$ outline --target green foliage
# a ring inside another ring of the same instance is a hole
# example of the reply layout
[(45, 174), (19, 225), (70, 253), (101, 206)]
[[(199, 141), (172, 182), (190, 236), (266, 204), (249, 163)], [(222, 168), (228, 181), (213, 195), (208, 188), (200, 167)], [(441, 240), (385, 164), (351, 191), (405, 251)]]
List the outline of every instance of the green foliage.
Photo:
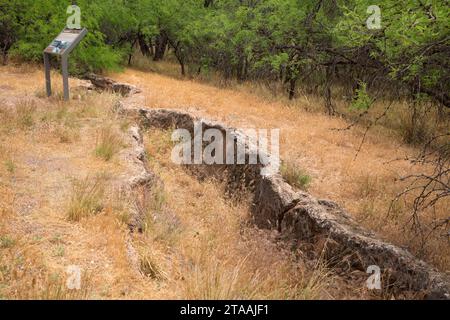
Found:
[(368, 110), (371, 106), (373, 102), (373, 100), (369, 95), (367, 92), (367, 84), (361, 81), (357, 84), (359, 84), (359, 88), (357, 88), (355, 94), (356, 92), (355, 97), (351, 104), (350, 108), (355, 110), (364, 111)]
[(287, 182), (292, 186), (306, 191), (308, 188), (312, 180), (311, 176), (306, 173), (301, 169), (294, 164), (290, 163), (282, 163), (280, 170), (283, 178)]
[[(333, 72), (349, 75), (344, 81), (353, 82), (358, 79), (370, 85), (356, 93), (355, 108), (363, 110), (370, 105), (367, 94), (374, 84), (391, 81), (416, 93), (422, 92), (449, 106), (450, 78), (448, 60), (450, 41), (450, 7), (445, 0), (400, 1), (382, 0), (377, 2), (381, 12), (380, 29), (371, 29), (365, 24), (372, 14), (368, 8), (375, 3), (369, 0), (341, 0), (331, 1), (309, 0), (242, 0), (203, 1), (199, 0), (80, 0), (82, 24), (90, 32), (72, 55), (72, 72), (96, 71), (118, 69), (127, 60), (131, 62), (134, 49), (139, 48), (145, 56), (159, 61), (170, 48), (181, 67), (181, 73), (219, 70), (226, 78), (249, 79), (265, 79), (289, 83), (290, 91), (295, 90), (295, 83), (301, 80), (314, 81), (317, 85), (326, 89), (332, 79)], [(0, 0), (0, 46), (5, 58), (7, 53), (23, 60), (41, 61), (43, 49), (64, 26), (67, 19), (66, 8), (70, 1)]]
[[(10, 29), (14, 31), (14, 41), (9, 53), (17, 58), (28, 61), (37, 62), (42, 61), (42, 52), (51, 41), (65, 26), (67, 19), (66, 8), (70, 3), (53, 0), (42, 1), (22, 0), (13, 1), (12, 5), (4, 3), (10, 1), (0, 0), (0, 18), (4, 15), (10, 18), (6, 20), (1, 19), (0, 36), (3, 40)], [(120, 48), (114, 48), (106, 43), (104, 33), (100, 30), (103, 19), (107, 14), (108, 8), (114, 6), (108, 1), (93, 1), (84, 0), (77, 2), (81, 9), (81, 24), (89, 30), (88, 34), (71, 56), (71, 62), (72, 71), (78, 72), (97, 71), (107, 69), (117, 69), (124, 53)]]
[(426, 0), (422, 1), (405, 1), (393, 2), (388, 0), (378, 1), (377, 5), (381, 8), (381, 30), (369, 30), (365, 24), (367, 18), (366, 9), (373, 2), (368, 0), (354, 1), (351, 5), (342, 6), (343, 14), (333, 31), (334, 45), (338, 48), (355, 51), (361, 48), (369, 49), (368, 56), (372, 61), (372, 66), (366, 68), (366, 72), (373, 72), (381, 68), (386, 68), (389, 77), (409, 86), (415, 91), (422, 91), (435, 98), (450, 91), (449, 80), (448, 56), (450, 40), (450, 7), (447, 1)]

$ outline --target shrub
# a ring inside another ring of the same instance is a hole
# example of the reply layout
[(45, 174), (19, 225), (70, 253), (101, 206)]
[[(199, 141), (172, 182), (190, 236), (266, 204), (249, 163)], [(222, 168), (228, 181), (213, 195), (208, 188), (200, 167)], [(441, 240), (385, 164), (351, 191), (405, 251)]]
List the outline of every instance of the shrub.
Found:
[(292, 186), (298, 188), (302, 190), (307, 190), (311, 182), (312, 178), (306, 173), (302, 170), (298, 168), (295, 164), (289, 163), (282, 163), (281, 168), (281, 173), (284, 180)]
[(355, 90), (355, 96), (350, 107), (350, 109), (352, 109), (360, 111), (365, 111), (369, 109), (373, 103), (373, 99), (371, 98), (367, 92), (367, 84), (364, 82), (360, 81), (358, 84), (359, 88)]

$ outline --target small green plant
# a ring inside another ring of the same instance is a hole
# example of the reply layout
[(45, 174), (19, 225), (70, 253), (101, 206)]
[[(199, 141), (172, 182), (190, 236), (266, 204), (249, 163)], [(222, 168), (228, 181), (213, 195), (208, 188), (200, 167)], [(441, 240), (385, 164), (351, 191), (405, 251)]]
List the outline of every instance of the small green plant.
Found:
[(141, 228), (143, 232), (153, 239), (159, 241), (164, 242), (168, 244), (172, 244), (176, 242), (181, 230), (181, 225), (177, 216), (168, 210), (166, 211), (167, 195), (162, 184), (157, 183), (151, 186), (144, 186), (136, 190), (134, 202), (135, 208), (139, 212), (139, 216), (143, 217)]
[(81, 219), (100, 212), (103, 208), (103, 204), (102, 204), (105, 192), (105, 177), (100, 175), (94, 178), (86, 178), (82, 180), (77, 180), (73, 182), (73, 189), (67, 213), (68, 219), (76, 222), (81, 220)]
[(0, 248), (4, 249), (13, 247), (15, 245), (16, 241), (8, 236), (0, 236)]
[(302, 190), (307, 190), (311, 182), (312, 178), (306, 173), (302, 170), (298, 168), (295, 164), (287, 163), (282, 163), (281, 168), (280, 168), (283, 179), (292, 186), (298, 188)]
[(70, 128), (60, 127), (56, 129), (54, 133), (55, 137), (59, 140), (59, 142), (63, 144), (67, 144), (71, 143), (79, 138), (79, 133), (78, 129), (74, 128)]
[(364, 81), (359, 81), (358, 84), (358, 88), (355, 92), (355, 96), (351, 104), (350, 109), (361, 111), (365, 111), (369, 109), (373, 103), (373, 99), (371, 98), (367, 92), (367, 85)]
[(69, 114), (68, 107), (64, 105), (65, 106), (60, 106), (56, 112), (55, 116), (56, 120), (61, 121), (67, 118)]
[(15, 172), (16, 168), (16, 166), (12, 159), (9, 159), (5, 161), (5, 166), (8, 172), (12, 174)]
[(59, 234), (54, 235), (50, 240), (50, 243), (55, 244), (61, 244), (63, 241), (62, 236)]
[(23, 293), (24, 296), (19, 298), (27, 300), (83, 300), (88, 299), (92, 287), (90, 275), (84, 275), (81, 282), (81, 286), (80, 290), (72, 290), (67, 287), (67, 283), (65, 277), (61, 274), (53, 273), (45, 276), (40, 286), (35, 286), (40, 289), (35, 289), (30, 292)]
[(55, 248), (54, 252), (54, 256), (57, 257), (63, 257), (65, 254), (65, 249), (63, 245), (59, 245)]
[(358, 179), (358, 186), (357, 190), (361, 198), (372, 198), (376, 197), (378, 193), (382, 190), (383, 186), (379, 181), (378, 177), (367, 174), (362, 176)]
[(112, 128), (108, 126), (101, 129), (101, 130), (97, 139), (97, 145), (95, 151), (95, 155), (100, 158), (106, 161), (110, 161), (115, 154), (119, 151), (123, 144), (122, 140), (119, 134), (115, 132)]
[(360, 210), (359, 211), (360, 216), (360, 220), (363, 221), (367, 219), (373, 219), (374, 216), (376, 212), (375, 198), (370, 198), (363, 201), (362, 201)]
[(131, 220), (131, 217), (129, 212), (125, 210), (121, 210), (117, 212), (117, 218), (119, 222), (125, 225), (129, 225)]

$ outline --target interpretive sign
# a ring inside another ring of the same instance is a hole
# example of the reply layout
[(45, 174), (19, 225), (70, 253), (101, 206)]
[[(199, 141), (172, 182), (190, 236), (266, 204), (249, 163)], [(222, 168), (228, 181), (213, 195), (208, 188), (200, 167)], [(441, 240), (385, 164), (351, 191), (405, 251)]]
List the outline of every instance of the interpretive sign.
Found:
[(61, 57), (64, 94), (64, 99), (69, 100), (68, 70), (68, 57), (70, 53), (78, 44), (84, 37), (87, 33), (87, 30), (85, 28), (81, 29), (70, 29), (66, 28), (58, 35), (44, 51), (44, 59), (46, 82), (46, 86), (47, 96), (51, 96), (50, 62), (50, 55), (56, 55)]
[(73, 29), (64, 29), (52, 42), (45, 50), (45, 53), (61, 55), (69, 54), (71, 52), (87, 33), (87, 29), (79, 29), (81, 30)]

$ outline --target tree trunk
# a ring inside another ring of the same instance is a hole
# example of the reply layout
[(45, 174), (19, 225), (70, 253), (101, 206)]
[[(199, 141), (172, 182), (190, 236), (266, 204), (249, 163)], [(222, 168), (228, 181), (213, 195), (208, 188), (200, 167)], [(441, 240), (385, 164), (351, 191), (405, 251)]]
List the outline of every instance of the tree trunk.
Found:
[(137, 38), (132, 42), (131, 47), (131, 48), (128, 61), (128, 64), (130, 67), (132, 60), (134, 48), (136, 44), (137, 40)]
[(243, 73), (244, 79), (247, 79), (248, 75), (248, 60), (246, 56), (244, 59), (244, 68)]
[(159, 61), (163, 59), (167, 48), (168, 42), (168, 38), (165, 32), (161, 31), (160, 35), (156, 36), (155, 43), (154, 61)]
[(182, 77), (186, 75), (185, 68), (185, 62), (180, 42), (175, 43), (169, 39), (167, 37), (167, 41), (169, 45), (173, 48), (175, 56), (177, 59), (180, 65)]
[(174, 48), (175, 52), (175, 55), (180, 65), (181, 71), (182, 76), (186, 76), (185, 67), (184, 59), (181, 52), (179, 51), (178, 46), (179, 46), (178, 44), (177, 48)]
[(326, 68), (326, 74), (324, 87), (324, 91), (323, 95), (324, 95), (325, 106), (327, 110), (329, 115), (334, 115), (336, 111), (334, 106), (332, 102), (331, 85), (332, 67), (328, 66)]
[(295, 78), (291, 78), (289, 81), (289, 100), (293, 100), (295, 96), (296, 83), (297, 79)]
[(242, 82), (246, 80), (247, 76), (247, 58), (243, 55), (240, 56), (239, 62), (237, 66), (237, 78), (239, 82)]
[(180, 62), (181, 70), (182, 77), (183, 76), (187, 75), (186, 74), (185, 71), (185, 67), (184, 62)]
[(292, 66), (290, 66), (286, 68), (286, 71), (285, 84), (287, 83), (289, 84), (288, 91), (289, 96), (289, 100), (293, 100), (295, 96), (296, 86), (296, 85), (298, 78), (292, 70)]
[(150, 49), (146, 41), (145, 37), (141, 34), (139, 34), (138, 37), (138, 41), (141, 52), (144, 56), (150, 56)]
[(4, 66), (7, 65), (8, 60), (8, 56), (6, 51), (5, 50), (2, 54), (2, 63)]
[(154, 47), (152, 39), (150, 39), (149, 42), (150, 52), (151, 56), (154, 56)]
[(2, 50), (1, 48), (2, 54), (2, 64), (5, 65), (7, 64), (8, 60), (8, 52), (12, 45), (7, 42), (4, 46)]
[(205, 0), (204, 3), (204, 7), (207, 8), (213, 5), (214, 1), (215, 0)]

